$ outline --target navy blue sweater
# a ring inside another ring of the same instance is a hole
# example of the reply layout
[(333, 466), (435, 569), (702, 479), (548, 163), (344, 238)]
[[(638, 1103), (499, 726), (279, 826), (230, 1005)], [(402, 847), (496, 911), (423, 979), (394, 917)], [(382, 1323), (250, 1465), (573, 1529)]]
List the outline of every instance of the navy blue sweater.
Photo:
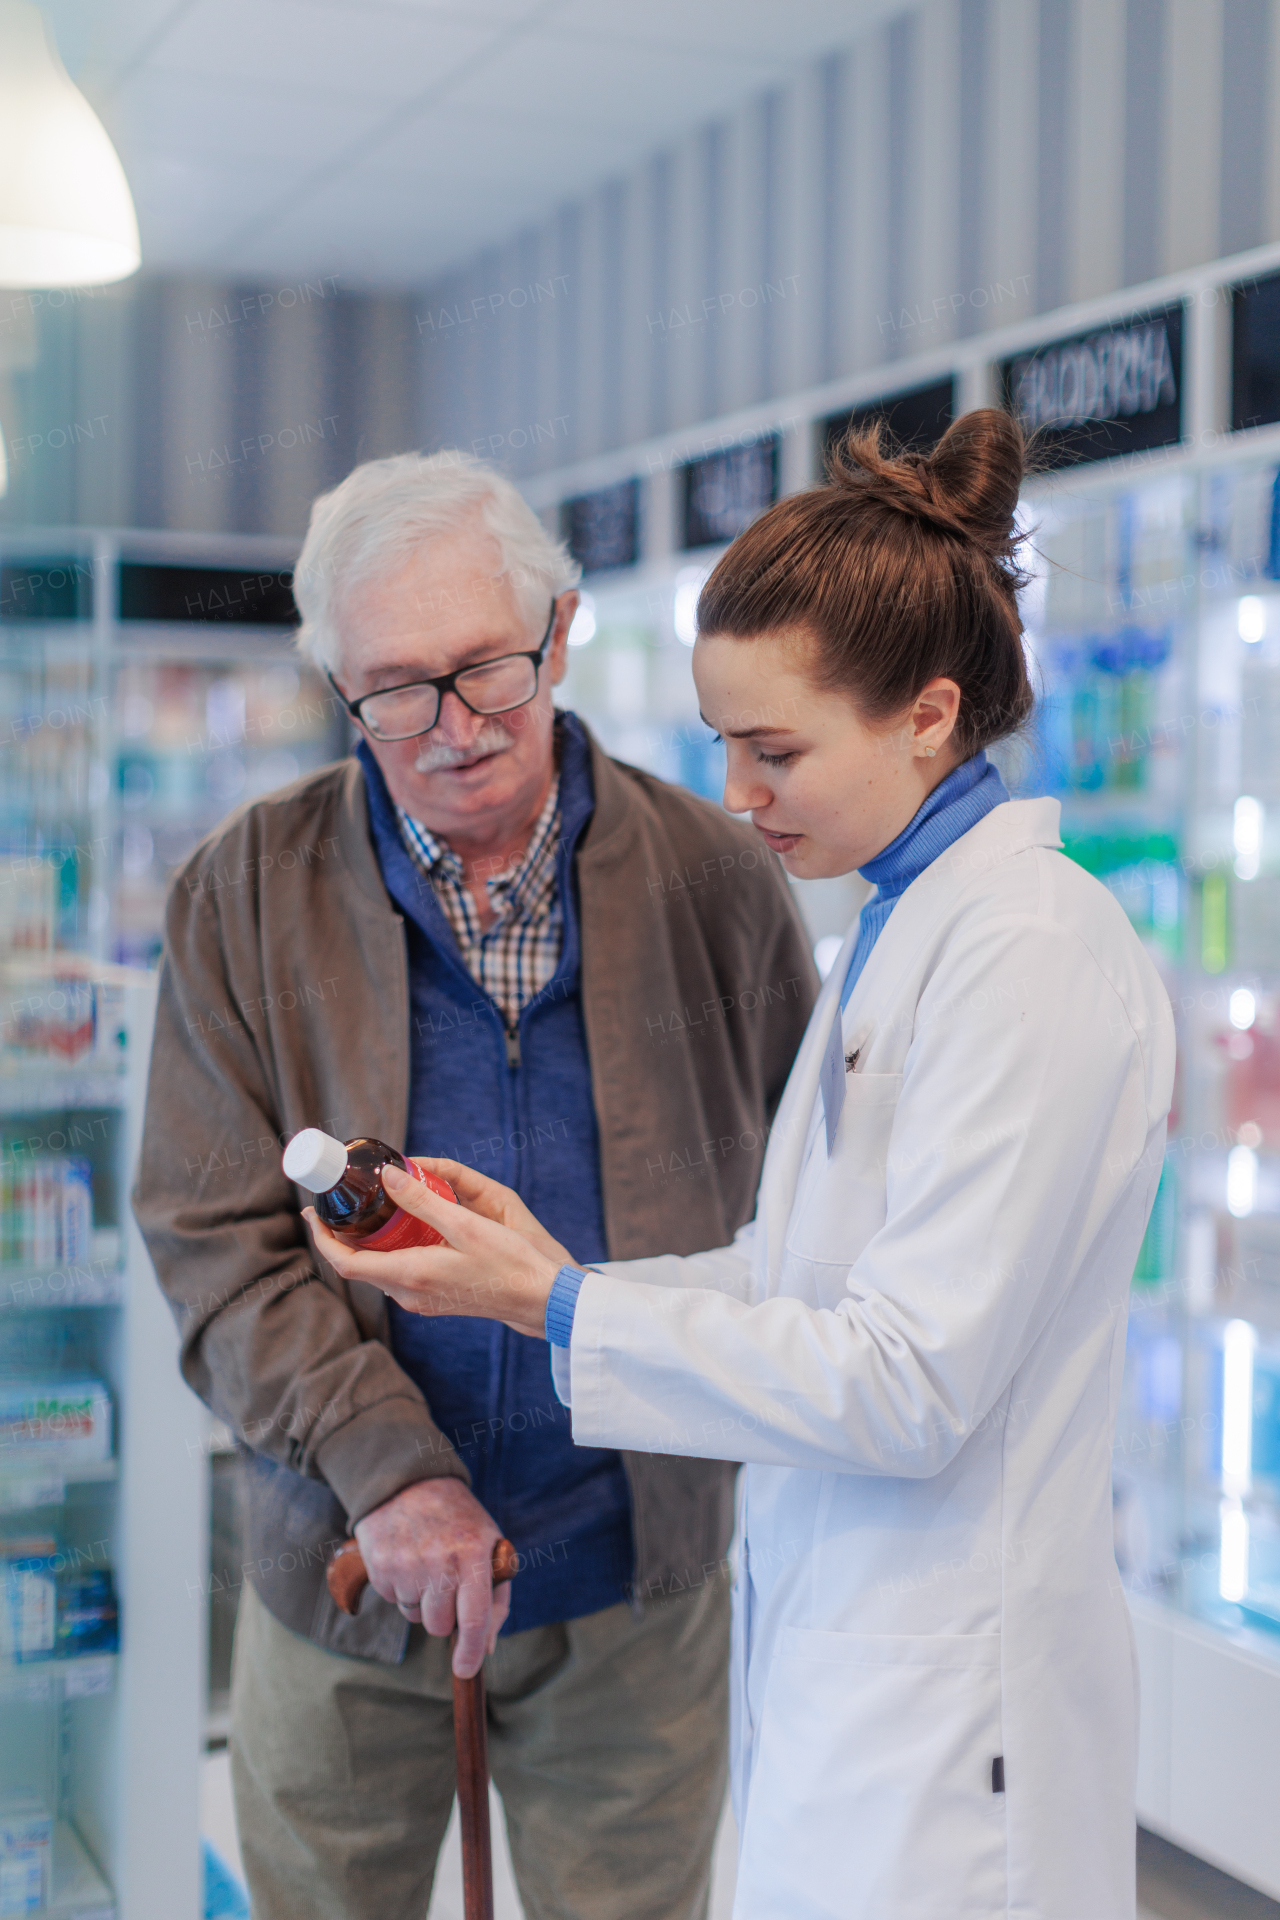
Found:
[[(580, 997), (580, 937), (572, 855), (594, 808), (588, 743), (575, 717), (566, 714), (560, 724), (562, 837), (556, 860), (564, 912), (564, 947), (554, 979), (520, 1014), (516, 1062), (499, 1008), (469, 972), (434, 892), (404, 847), (392, 802), (373, 756), (361, 745), (375, 846), (388, 892), (405, 917), (409, 964), (411, 1072), (407, 1153), (455, 1158), (517, 1190), (544, 1225), (584, 1263), (607, 1259), (598, 1136)], [(423, 1318), (391, 1304), (392, 1349), (469, 1470), (473, 1493), (521, 1554), (522, 1568), (513, 1585), (507, 1632), (594, 1612), (627, 1598), (633, 1559), (629, 1491), (617, 1452), (573, 1446), (568, 1413), (553, 1390), (546, 1342), (514, 1333), (498, 1323), (461, 1317)]]

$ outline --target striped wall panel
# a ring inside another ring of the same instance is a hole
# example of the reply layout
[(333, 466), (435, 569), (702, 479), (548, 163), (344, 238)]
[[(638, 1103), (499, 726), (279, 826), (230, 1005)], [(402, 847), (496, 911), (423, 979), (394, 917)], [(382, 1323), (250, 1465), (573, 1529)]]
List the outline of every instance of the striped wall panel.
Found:
[[(0, 408), (12, 475), (2, 519), (300, 532), (311, 497), (360, 460), (409, 447), (461, 446), (493, 457), (516, 476), (534, 475), (822, 382), (884, 368), (886, 385), (908, 377), (913, 358), (1029, 316), (1280, 238), (1280, 0), (919, 0), (724, 119), (710, 123), (407, 299), (184, 281), (136, 283), (40, 313), (38, 364), (0, 352)], [(77, 423), (74, 446), (32, 445)]]
[[(34, 363), (0, 378), (0, 414), (9, 455), (9, 489), (0, 503), (0, 520), (27, 525), (87, 524), (300, 534), (313, 499), (361, 460), (417, 446), (424, 368), (434, 393), (449, 390), (438, 369), (458, 363), (446, 344), (434, 348), (417, 325), (427, 301), (346, 294), (330, 279), (254, 289), (195, 279), (140, 281), (43, 308), (37, 315), (38, 351)], [(508, 410), (523, 405), (529, 380), (518, 359), (503, 355), (475, 362), (473, 379), (505, 378)], [(459, 434), (474, 409), (469, 398), (456, 414)]]
[[(449, 275), (450, 296), (464, 303), (531, 245), (568, 280), (564, 298), (476, 336), (466, 390), (423, 373), (421, 439), (428, 447), (501, 434), (501, 415), (548, 414), (546, 363), (560, 366), (556, 411), (569, 415), (564, 445), (545, 437), (502, 454), (514, 475), (533, 474), (831, 379), (894, 364), (1029, 316), (1280, 238), (1280, 0), (922, 0), (733, 115), (700, 129), (622, 180), (562, 209), (539, 230)], [(540, 367), (521, 404), (509, 381), (517, 363)]]

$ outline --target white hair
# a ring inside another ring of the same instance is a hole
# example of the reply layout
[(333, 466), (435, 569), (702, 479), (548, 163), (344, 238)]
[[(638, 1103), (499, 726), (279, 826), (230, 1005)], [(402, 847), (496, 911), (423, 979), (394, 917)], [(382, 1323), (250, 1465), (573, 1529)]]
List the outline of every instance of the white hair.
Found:
[(508, 580), (533, 624), (544, 622), (549, 598), (577, 584), (582, 572), (563, 543), (553, 540), (517, 489), (499, 471), (461, 451), (446, 450), (427, 456), (409, 453), (364, 463), (313, 503), (307, 535), (294, 572), (292, 591), (303, 619), (296, 638), (299, 650), (322, 669), (335, 670), (342, 651), (338, 620), (342, 599), (363, 580), (397, 562), (408, 562), (422, 540), (453, 531), (477, 513), (499, 549), (495, 578)]

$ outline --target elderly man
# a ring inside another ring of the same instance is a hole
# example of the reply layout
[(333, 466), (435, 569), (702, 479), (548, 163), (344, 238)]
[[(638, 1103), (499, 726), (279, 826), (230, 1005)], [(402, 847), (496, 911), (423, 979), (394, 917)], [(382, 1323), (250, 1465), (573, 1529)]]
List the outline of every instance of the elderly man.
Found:
[[(233, 1666), (232, 1756), (237, 1812), (256, 1920), (379, 1920), (424, 1914), (453, 1794), (450, 1663), (464, 1674), (487, 1662), (491, 1757), (528, 1920), (681, 1920), (702, 1914), (725, 1777), (729, 1469), (713, 1463), (575, 1447), (540, 1343), (485, 1321), (418, 1318), (339, 1278), (312, 1253), (278, 1145), (308, 1124), (469, 1162), (511, 1185), (583, 1261), (719, 1246), (750, 1216), (768, 1126), (813, 1000), (814, 971), (783, 880), (752, 832), (707, 802), (609, 759), (551, 692), (563, 675), (578, 571), (506, 480), (462, 455), (373, 461), (316, 503), (296, 577), (303, 651), (324, 668), (361, 736), (355, 756), (236, 812), (191, 859), (171, 895), (136, 1213), (181, 1328), (185, 1377), (235, 1431), (246, 1461), (248, 1550)], [(335, 1610), (324, 1584), (325, 1560), (353, 1529), (373, 1581), (354, 1620)], [(515, 1584), (489, 1595), (488, 1560), (501, 1533), (522, 1556)]]

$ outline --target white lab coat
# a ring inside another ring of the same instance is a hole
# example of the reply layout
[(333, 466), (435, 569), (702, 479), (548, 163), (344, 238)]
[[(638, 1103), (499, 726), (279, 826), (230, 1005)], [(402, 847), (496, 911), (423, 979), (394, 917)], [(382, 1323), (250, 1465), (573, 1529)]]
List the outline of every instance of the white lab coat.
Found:
[[(829, 1158), (818, 1081), (856, 926), (824, 987), (773, 1126), (755, 1221), (721, 1251), (610, 1264), (581, 1286), (570, 1349), (554, 1351), (557, 1383), (580, 1444), (746, 1461), (734, 1644), (734, 1789), (741, 1839), (735, 1920), (1133, 1920), (1136, 1682), (1132, 1640), (1112, 1547), (1110, 1453), (1123, 1358), (1129, 1281), (1159, 1178), (1175, 1064), (1171, 1011), (1158, 976), (1111, 894), (1060, 853), (1056, 802), (1003, 803), (942, 854), (900, 897), (843, 1015), (843, 1048), (857, 1054)], [(992, 1791), (995, 1758), (1003, 1759), (1005, 1792)]]

